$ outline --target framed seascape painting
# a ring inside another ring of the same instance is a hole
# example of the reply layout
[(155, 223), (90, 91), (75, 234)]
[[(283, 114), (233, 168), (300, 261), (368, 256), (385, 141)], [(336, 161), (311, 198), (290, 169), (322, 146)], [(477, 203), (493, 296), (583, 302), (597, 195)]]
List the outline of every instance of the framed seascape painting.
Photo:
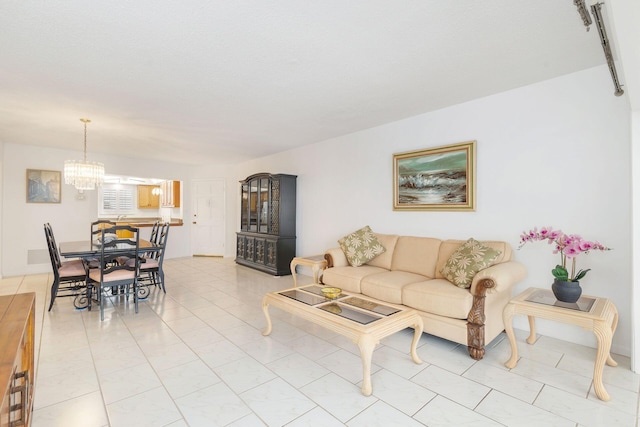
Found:
[(394, 210), (425, 210), (448, 211), (475, 211), (475, 171), (476, 141), (469, 141), (463, 143), (410, 152), (401, 153), (393, 155), (394, 180)]
[(61, 172), (57, 171), (45, 170), (27, 169), (27, 179), (26, 183), (27, 193), (27, 203), (61, 203)]

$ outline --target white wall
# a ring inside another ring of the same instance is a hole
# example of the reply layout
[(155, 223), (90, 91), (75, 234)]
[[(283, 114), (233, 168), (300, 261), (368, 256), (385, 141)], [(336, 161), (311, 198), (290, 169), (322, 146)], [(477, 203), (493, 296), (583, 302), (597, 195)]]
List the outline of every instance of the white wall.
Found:
[[(640, 211), (640, 176), (638, 176), (640, 169), (640, 111), (633, 111), (631, 114), (631, 135), (632, 147), (631, 151), (632, 165), (632, 198), (633, 202), (632, 232), (632, 279), (633, 287), (631, 307), (631, 323), (637, 325), (640, 318), (640, 221), (638, 214)], [(634, 372), (638, 372), (640, 368), (640, 328), (636, 327), (632, 332), (631, 345), (632, 349), (631, 353), (633, 356), (631, 362), (631, 367)]]
[[(90, 231), (90, 223), (98, 217), (97, 193), (93, 191), (85, 191), (86, 200), (75, 200), (76, 189), (69, 185), (62, 184), (62, 202), (57, 204), (26, 203), (26, 169), (42, 169), (62, 171), (65, 159), (81, 159), (83, 153), (33, 146), (3, 143), (2, 189), (1, 256), (2, 277), (51, 271), (50, 260), (37, 264), (27, 264), (27, 254), (29, 250), (47, 250), (43, 228), (45, 222), (51, 223), (58, 243), (65, 241), (88, 240)], [(188, 166), (158, 162), (147, 162), (130, 158), (126, 156), (118, 157), (90, 153), (90, 160), (103, 162), (108, 174), (166, 178), (186, 181), (190, 178)], [(186, 221), (183, 227), (171, 227), (166, 257), (170, 258), (190, 255), (190, 222)], [(183, 197), (185, 219), (190, 214), (190, 197), (186, 193)], [(144, 236), (150, 232), (150, 228), (141, 230)]]
[[(618, 307), (620, 320), (613, 344), (614, 352), (630, 355), (631, 317), (631, 215), (629, 106), (627, 97), (613, 97), (608, 69), (602, 66), (577, 73), (326, 141), (313, 145), (241, 164), (236, 171), (230, 171), (229, 182), (235, 182), (255, 172), (288, 173), (298, 175), (297, 222), (297, 253), (303, 255), (315, 254), (335, 245), (339, 237), (368, 223), (377, 232), (446, 238), (502, 239), (517, 247), (520, 233), (535, 226), (553, 226), (612, 247), (614, 251), (593, 253), (579, 258), (579, 267), (593, 269), (581, 282), (585, 293), (610, 298)], [(477, 208), (475, 212), (398, 212), (392, 210), (392, 154), (438, 146), (477, 139)], [(552, 280), (550, 271), (558, 260), (545, 243), (537, 243), (515, 252), (516, 259), (526, 265), (529, 276), (515, 288), (516, 294), (531, 286), (550, 288)], [(543, 334), (595, 346), (595, 338), (589, 333), (574, 327), (539, 320), (537, 329)], [(233, 233), (238, 230), (237, 191), (236, 198), (228, 206), (236, 206), (235, 227), (228, 229), (228, 248), (235, 248)], [(528, 329), (525, 318), (517, 318), (515, 327)]]
[[(640, 18), (640, 2), (611, 2), (606, 5), (611, 12), (610, 16), (613, 45), (617, 53), (617, 68), (622, 85), (630, 100), (632, 119), (631, 129), (632, 152), (633, 156), (632, 165), (633, 174), (632, 178), (633, 196), (634, 203), (632, 224), (633, 232), (633, 272), (634, 294), (632, 308), (632, 324), (640, 325), (640, 219), (637, 214), (640, 210), (640, 178), (638, 174), (640, 169), (640, 49), (637, 42), (640, 38), (640, 27), (636, 24)], [(640, 369), (640, 328), (636, 327), (634, 333), (632, 349), (633, 357), (631, 361), (632, 369), (637, 373)]]

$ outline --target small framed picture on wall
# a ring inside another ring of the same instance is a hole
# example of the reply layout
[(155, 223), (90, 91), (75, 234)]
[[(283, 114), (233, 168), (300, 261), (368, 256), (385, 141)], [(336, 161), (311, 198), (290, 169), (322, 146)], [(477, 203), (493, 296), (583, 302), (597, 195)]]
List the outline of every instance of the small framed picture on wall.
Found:
[(33, 169), (27, 169), (26, 176), (26, 199), (27, 203), (61, 203), (61, 172), (57, 171)]

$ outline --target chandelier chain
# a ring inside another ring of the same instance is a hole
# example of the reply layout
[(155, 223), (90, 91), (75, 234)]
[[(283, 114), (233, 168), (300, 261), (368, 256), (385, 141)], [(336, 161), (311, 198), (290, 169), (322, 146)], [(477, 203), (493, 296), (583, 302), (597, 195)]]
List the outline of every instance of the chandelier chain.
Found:
[(90, 119), (82, 118), (79, 120), (82, 121), (84, 124), (84, 155), (83, 159), (85, 164), (87, 161), (87, 154), (86, 156), (87, 150), (87, 123), (91, 122), (91, 120)]
[(84, 155), (83, 157), (85, 164), (87, 160), (87, 154), (86, 156), (87, 148), (87, 125), (85, 121), (84, 124)]

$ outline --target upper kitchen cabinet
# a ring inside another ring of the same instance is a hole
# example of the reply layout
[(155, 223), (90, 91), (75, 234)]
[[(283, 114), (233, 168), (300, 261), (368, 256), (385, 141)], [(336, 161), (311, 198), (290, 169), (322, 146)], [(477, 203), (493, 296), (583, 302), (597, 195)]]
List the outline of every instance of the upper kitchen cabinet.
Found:
[(181, 181), (176, 181), (169, 180), (161, 182), (161, 186), (160, 207), (180, 207), (180, 193)]
[(154, 185), (137, 185), (138, 201), (138, 209), (156, 209), (160, 207), (160, 186)]

